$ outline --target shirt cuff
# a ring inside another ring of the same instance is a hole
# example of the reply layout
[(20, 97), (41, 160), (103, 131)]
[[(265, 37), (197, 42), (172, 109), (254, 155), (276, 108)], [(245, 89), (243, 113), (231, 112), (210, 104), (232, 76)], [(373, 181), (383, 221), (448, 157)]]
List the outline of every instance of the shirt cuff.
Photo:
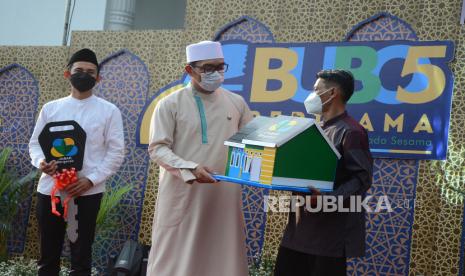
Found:
[(95, 186), (96, 186), (98, 183), (99, 185), (98, 180), (99, 182), (97, 174), (93, 173), (92, 173), (86, 176), (85, 177), (90, 180), (94, 187)]
[(195, 180), (196, 178), (193, 173), (192, 173), (190, 169), (180, 169), (181, 179), (182, 177), (183, 181), (187, 183), (188, 182)]
[(175, 164), (178, 166), (174, 166), (182, 170), (183, 169), (190, 169), (188, 170), (195, 169), (198, 165), (198, 164), (192, 161), (185, 161), (179, 164)]
[(31, 164), (35, 167), (39, 169), (40, 168), (40, 164), (42, 160), (45, 160), (45, 157), (37, 157), (31, 160)]

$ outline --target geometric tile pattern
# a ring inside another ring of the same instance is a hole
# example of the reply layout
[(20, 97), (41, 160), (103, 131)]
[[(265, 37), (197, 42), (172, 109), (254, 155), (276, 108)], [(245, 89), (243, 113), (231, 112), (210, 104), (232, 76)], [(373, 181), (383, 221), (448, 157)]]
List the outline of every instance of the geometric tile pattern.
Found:
[(418, 40), (415, 32), (408, 23), (386, 12), (382, 12), (367, 19), (354, 26), (352, 30), (348, 34), (344, 40), (347, 41), (378, 41), (401, 40), (411, 40), (415, 41)]
[[(21, 119), (22, 133), (13, 133), (12, 135), (19, 137), (24, 136), (26, 146), (22, 147), (20, 151), (21, 160), (26, 160), (27, 166), (31, 165), (30, 164), (27, 144), (32, 133), (35, 123), (35, 117), (43, 104), (51, 100), (66, 96), (69, 88), (69, 85), (63, 77), (63, 71), (69, 51), (68, 47), (24, 47), (2, 46), (0, 52), (0, 66), (5, 66), (3, 71), (7, 68), (19, 67), (30, 73), (21, 75), (20, 79), (26, 82), (32, 78), (37, 82), (27, 88), (28, 94), (36, 99), (28, 101), (26, 97), (15, 98), (21, 100), (15, 103), (13, 108), (18, 107), (23, 108), (22, 110), (29, 113)], [(12, 250), (15, 254), (20, 253), (27, 258), (37, 258), (39, 253), (37, 222), (35, 215), (35, 204), (36, 200), (35, 193), (37, 181), (30, 185), (35, 187), (30, 189), (33, 198), (25, 203), (30, 205), (28, 208), (24, 207), (20, 212), (29, 212), (29, 217), (25, 219), (24, 223), (27, 223), (27, 229), (24, 237), (23, 229), (19, 226), (14, 226), (18, 231), (17, 235), (21, 239), (25, 239), (25, 243), (21, 242), (23, 244), (16, 243), (19, 239), (14, 238), (16, 244)], [(9, 112), (12, 102), (7, 103), (2, 103), (0, 110)], [(13, 92), (20, 87), (16, 86), (8, 91), (2, 91), (2, 94)], [(20, 224), (24, 222), (19, 218), (15, 223)], [(15, 95), (21, 95), (24, 91), (20, 92), (16, 91)], [(30, 122), (25, 119), (31, 116)], [(14, 118), (8, 122), (15, 122)], [(14, 141), (7, 141), (7, 143), (14, 143)], [(16, 115), (23, 116), (22, 112)], [(25, 164), (21, 161), (19, 165)], [(22, 168), (18, 166), (17, 170)], [(31, 110), (34, 114), (30, 114)]]
[(465, 255), (465, 230), (464, 232), (465, 226), (465, 203), (464, 205), (463, 214), (462, 229), (461, 227), (462, 233), (460, 251), (460, 260), (459, 275), (464, 275), (465, 273), (465, 259), (464, 261)]
[[(354, 258), (348, 260), (348, 275), (407, 275), (409, 271), (410, 251), (414, 209), (415, 189), (417, 182), (418, 161), (410, 160), (375, 159), (372, 186), (366, 195), (379, 196), (386, 196), (391, 203), (393, 212), (367, 213), (366, 254), (364, 258)], [(399, 40), (417, 40), (416, 34), (408, 24), (398, 18), (387, 13), (380, 13), (356, 25), (346, 37), (346, 41), (376, 41)]]
[[(456, 44), (455, 58), (450, 64), (455, 79), (449, 136), (449, 152), (444, 170), (435, 169), (436, 161), (420, 161), (416, 191), (416, 197), (421, 203), (415, 207), (409, 275), (458, 275), (460, 241), (462, 232), (463, 202), (454, 202), (447, 199), (452, 190), (448, 188), (451, 182), (454, 189), (463, 187), (465, 181), (460, 182), (446, 177), (446, 173), (452, 175), (464, 166), (459, 145), (465, 145), (465, 56), (465, 29), (458, 24), (458, 12), (461, 8), (462, 1), (450, 0), (432, 0), (418, 1), (402, 0), (380, 1), (348, 1), (302, 0), (282, 1), (260, 0), (215, 0), (211, 1), (189, 0), (187, 4), (184, 30), (117, 32), (82, 32), (73, 34), (72, 46), (91, 47), (97, 49), (101, 57), (126, 47), (143, 59), (149, 68), (151, 80), (150, 91), (157, 91), (174, 80), (178, 80), (184, 68), (184, 48), (187, 44), (212, 38), (219, 28), (238, 18), (247, 15), (265, 24), (272, 32), (275, 40), (279, 42), (304, 42), (341, 41), (360, 20), (370, 17), (382, 11), (386, 11), (408, 22), (422, 40), (454, 40)], [(286, 217), (268, 213), (265, 234), (264, 251), (272, 255), (280, 242), (282, 230), (286, 222)], [(149, 241), (156, 192), (157, 168), (151, 164), (147, 186), (151, 188), (145, 193), (150, 195), (150, 204), (145, 205), (142, 225), (147, 225), (139, 235), (142, 240)]]
[[(247, 252), (249, 263), (253, 262), (255, 256), (260, 256), (265, 236), (266, 214), (263, 210), (264, 206), (263, 202), (264, 196), (268, 195), (268, 190), (243, 185), (242, 188), (242, 196), (243, 208), (242, 206), (246, 228), (246, 236)], [(273, 37), (269, 30), (262, 24), (249, 17), (241, 17), (221, 29), (215, 37), (215, 40), (221, 41), (236, 40), (243, 40), (253, 43), (269, 43), (274, 41)]]
[[(447, 161), (432, 161), (424, 160), (420, 161), (416, 197), (418, 204), (415, 209), (415, 213), (412, 238), (410, 269), (410, 275), (459, 275), (459, 269), (464, 266), (463, 259), (460, 260), (460, 245), (465, 243), (463, 236), (464, 202), (465, 180), (465, 134), (463, 130), (465, 126), (465, 76), (464, 72), (465, 64), (465, 29), (457, 23), (456, 11), (461, 9), (462, 1), (429, 1), (417, 4), (432, 12), (411, 13), (409, 22), (413, 22), (418, 26), (414, 28), (423, 40), (451, 40), (455, 42), (455, 58), (449, 65), (454, 75), (454, 87), (450, 123)], [(411, 9), (404, 12), (409, 13)]]
[[(0, 70), (0, 150), (9, 146), (13, 150), (9, 159), (8, 166), (19, 176), (25, 176), (35, 168), (31, 165), (28, 150), (28, 143), (34, 127), (39, 97), (39, 88), (37, 80), (34, 77), (26, 68), (17, 64), (12, 64)], [(12, 227), (14, 229), (8, 242), (8, 249), (10, 253), (22, 253), (24, 249), (32, 195), (30, 196), (19, 206), (17, 217)], [(31, 181), (28, 188), (28, 194), (31, 195), (34, 186)]]
[(149, 160), (146, 149), (136, 147), (136, 131), (139, 116), (146, 103), (149, 86), (149, 75), (146, 66), (137, 56), (126, 50), (123, 50), (112, 55), (101, 62), (101, 80), (94, 90), (96, 95), (114, 104), (120, 109), (123, 120), (125, 140), (125, 159), (120, 169), (106, 184), (107, 190), (117, 187), (128, 185), (132, 188), (123, 198), (116, 211), (112, 213), (118, 223), (119, 228), (109, 236), (97, 236), (94, 246), (98, 252), (97, 257), (93, 260), (97, 268), (101, 269), (105, 267), (109, 256), (114, 256), (119, 253), (126, 240), (130, 239), (137, 240), (141, 218)]
[[(449, 64), (454, 76), (454, 86), (447, 161), (420, 161), (416, 191), (416, 199), (411, 246), (409, 275), (458, 275), (462, 234), (463, 210), (463, 195), (456, 191), (465, 189), (464, 154), (465, 138), (465, 28), (458, 23), (463, 1), (449, 0), (426, 0), (422, 1), (400, 0), (383, 1), (303, 0), (278, 1), (264, 0), (215, 0), (209, 1), (191, 0), (187, 2), (185, 28), (181, 30), (158, 30), (119, 32), (96, 32), (82, 31), (73, 33), (71, 47), (12, 47), (0, 46), (0, 67), (15, 63), (21, 64), (34, 74), (40, 85), (39, 107), (46, 102), (68, 95), (69, 83), (63, 79), (62, 74), (68, 55), (79, 48), (88, 47), (96, 51), (99, 57), (105, 57), (122, 49), (128, 49), (142, 59), (150, 71), (150, 84), (149, 93), (152, 94), (182, 75), (184, 64), (184, 47), (190, 43), (211, 39), (221, 26), (246, 15), (266, 24), (278, 42), (306, 42), (341, 41), (359, 21), (385, 10), (408, 22), (422, 40), (453, 40), (455, 44), (455, 59)], [(158, 168), (151, 162), (146, 185), (143, 214), (139, 234), (139, 240), (149, 243), (157, 186)], [(265, 232), (264, 253), (273, 256), (281, 239), (282, 229), (286, 223), (286, 216), (268, 213)], [(37, 225), (32, 214), (27, 232), (26, 257), (37, 257)]]
[[(386, 195), (390, 201), (397, 205), (393, 207), (393, 213), (367, 214), (367, 235), (366, 244), (367, 252), (364, 258), (348, 259), (348, 275), (406, 275), (408, 271), (408, 264), (410, 256), (410, 239), (412, 228), (414, 211), (413, 206), (403, 206), (409, 202), (413, 203), (416, 181), (416, 174), (419, 163), (414, 161), (379, 159), (375, 160), (373, 184), (367, 195), (377, 196)], [(394, 17), (388, 16), (377, 16), (372, 18), (373, 21), (367, 21), (356, 26), (349, 37), (351, 40), (360, 39), (369, 40), (374, 37), (380, 40), (389, 38), (402, 39), (405, 35), (397, 36), (395, 30), (391, 26), (401, 29), (397, 24), (390, 23), (390, 21), (396, 21)], [(267, 229), (268, 235), (272, 240), (266, 240), (273, 242), (275, 247), (266, 246), (267, 255), (274, 256), (279, 240), (275, 237), (282, 237), (279, 233), (285, 227), (281, 224), (286, 221), (286, 217), (281, 214), (269, 214)], [(369, 35), (370, 30), (379, 32), (384, 31), (392, 34), (384, 36), (375, 34)], [(363, 32), (364, 36), (359, 36), (357, 32)], [(373, 25), (384, 25), (378, 28)]]
[[(417, 179), (418, 161), (414, 160), (405, 160), (375, 159), (374, 168), (373, 184), (367, 194), (377, 198), (381, 196), (387, 196), (392, 208), (392, 212), (388, 212), (384, 210), (379, 213), (366, 213), (367, 219), (366, 255), (362, 258), (353, 258), (348, 260), (348, 275), (407, 275), (409, 270), (410, 248), (410, 240), (413, 221), (415, 190)], [(376, 205), (374, 200), (370, 206), (375, 209)]]
[(465, 228), (465, 205), (464, 203), (463, 216), (464, 214), (462, 225), (462, 233), (460, 251), (460, 260), (459, 275), (464, 275), (465, 273), (465, 259), (464, 261), (465, 255), (465, 231), (463, 231)]
[(237, 40), (247, 41), (251, 43), (270, 43), (274, 42), (273, 36), (269, 29), (264, 25), (254, 19), (247, 16), (240, 17), (242, 18), (237, 19), (223, 27), (220, 30), (215, 36), (214, 40), (218, 41)]
[[(465, 75), (463, 71), (465, 67), (465, 31), (457, 22), (457, 11), (461, 9), (461, 1), (445, 0), (435, 1), (431, 0), (421, 1), (396, 0), (390, 1), (325, 1), (321, 0), (309, 1), (271, 1), (267, 0), (247, 1), (243, 0), (206, 2), (193, 0), (187, 2), (186, 25), (187, 38), (193, 40), (208, 38), (218, 27), (244, 15), (248, 15), (267, 25), (278, 42), (333, 41), (341, 41), (361, 19), (368, 18), (382, 11), (387, 11), (409, 22), (422, 40), (456, 40), (456, 58), (450, 65), (455, 77), (455, 87), (449, 139), (449, 150), (452, 141), (465, 145), (465, 92)], [(417, 195), (422, 201), (422, 205), (416, 206), (411, 248), (410, 275), (453, 275), (457, 273), (463, 204), (459, 202), (458, 206), (443, 203), (444, 190), (438, 187), (442, 182), (435, 179), (442, 176), (441, 172), (431, 169), (435, 161), (421, 161), (418, 178)], [(287, 217), (268, 213), (264, 249), (266, 255), (274, 256)], [(453, 158), (448, 157), (447, 162), (460, 163)], [(442, 210), (435, 208), (436, 204), (440, 204)], [(412, 39), (404, 36), (402, 39)], [(443, 229), (440, 234), (438, 229)]]

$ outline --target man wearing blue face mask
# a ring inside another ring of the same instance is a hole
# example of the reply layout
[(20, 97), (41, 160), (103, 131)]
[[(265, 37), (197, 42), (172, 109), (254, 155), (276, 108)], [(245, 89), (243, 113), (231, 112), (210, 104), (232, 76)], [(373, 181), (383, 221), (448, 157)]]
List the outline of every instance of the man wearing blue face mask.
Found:
[[(321, 211), (317, 212), (310, 212), (308, 206), (299, 206), (295, 212), (289, 212), (289, 218), (278, 254), (275, 270), (275, 276), (346, 276), (346, 258), (353, 257), (362, 257), (365, 253), (365, 214), (363, 210), (356, 212)], [(350, 197), (357, 196), (363, 197), (371, 185), (373, 161), (369, 150), (367, 132), (363, 127), (346, 112), (346, 104), (354, 92), (354, 79), (350, 72), (342, 70), (326, 70), (318, 73), (313, 91), (304, 102), (307, 113), (321, 115), (323, 131), (341, 154), (341, 158), (338, 162), (334, 184), (334, 192), (324, 193), (312, 188), (312, 195), (308, 195), (307, 202), (314, 207), (318, 201), (324, 202), (324, 196), (332, 196), (338, 200), (342, 200), (345, 208), (350, 202)]]
[(252, 119), (252, 114), (243, 98), (220, 87), (224, 79), (224, 74), (228, 67), (224, 60), (221, 44), (217, 42), (206, 41), (190, 45), (186, 47), (187, 63), (185, 70), (191, 77), (190, 84), (160, 100), (153, 113), (150, 130), (149, 151), (150, 156), (160, 167), (159, 189), (152, 231), (152, 246), (149, 257), (147, 275), (166, 276), (248, 276), (245, 240), (244, 223), (241, 206), (241, 187), (236, 184), (217, 182), (210, 173), (224, 174), (224, 164), (227, 158), (227, 150), (223, 143), (241, 127)]

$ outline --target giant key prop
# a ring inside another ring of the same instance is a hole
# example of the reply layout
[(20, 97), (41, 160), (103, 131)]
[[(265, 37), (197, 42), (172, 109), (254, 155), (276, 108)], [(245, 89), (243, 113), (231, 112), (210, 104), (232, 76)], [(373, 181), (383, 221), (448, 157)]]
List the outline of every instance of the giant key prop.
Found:
[[(61, 202), (63, 207), (63, 218), (67, 223), (67, 234), (70, 241), (75, 242), (78, 237), (78, 224), (76, 217), (78, 210), (73, 198), (66, 193), (65, 188), (69, 185), (74, 184), (78, 179), (78, 173), (82, 168), (85, 148), (86, 134), (80, 125), (75, 121), (63, 121), (59, 122), (51, 122), (46, 125), (39, 136), (39, 143), (46, 158), (46, 162), (50, 162), (54, 160), (57, 162), (57, 172), (53, 175), (54, 181), (54, 185), (51, 192), (51, 204), (52, 208), (51, 212), (55, 215), (62, 216), (56, 209), (56, 204)], [(60, 198), (54, 196), (58, 190)]]

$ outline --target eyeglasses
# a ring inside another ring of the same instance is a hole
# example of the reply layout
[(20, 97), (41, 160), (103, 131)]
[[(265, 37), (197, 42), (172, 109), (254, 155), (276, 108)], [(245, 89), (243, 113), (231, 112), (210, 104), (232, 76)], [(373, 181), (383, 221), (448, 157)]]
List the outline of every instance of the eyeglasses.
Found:
[(228, 69), (228, 64), (224, 63), (221, 64), (215, 65), (209, 64), (205, 64), (201, 66), (191, 65), (193, 64), (189, 65), (194, 68), (198, 68), (200, 69), (200, 73), (204, 73), (208, 75), (213, 73), (217, 71), (225, 73)]

